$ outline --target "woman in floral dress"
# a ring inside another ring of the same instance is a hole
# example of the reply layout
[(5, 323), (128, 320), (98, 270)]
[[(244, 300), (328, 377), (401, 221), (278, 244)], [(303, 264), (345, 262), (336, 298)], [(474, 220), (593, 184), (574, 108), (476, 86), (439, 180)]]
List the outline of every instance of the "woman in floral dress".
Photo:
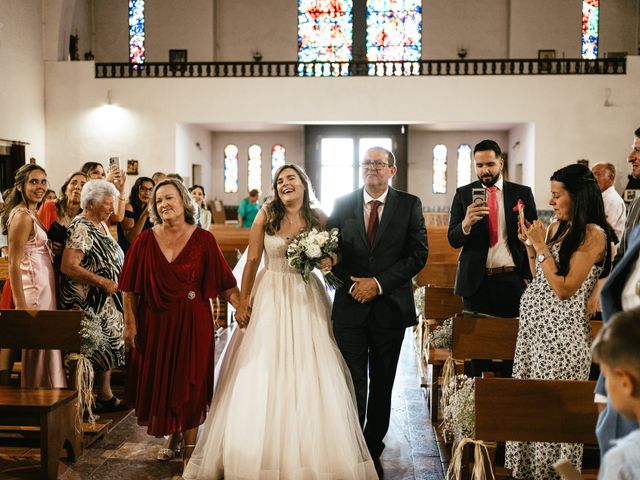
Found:
[[(591, 362), (590, 348), (591, 342), (590, 316), (587, 312), (587, 302), (598, 279), (607, 275), (611, 267), (611, 255), (610, 248), (612, 231), (605, 218), (603, 201), (594, 176), (588, 168), (575, 163), (556, 171), (551, 178), (551, 205), (557, 220), (547, 229), (539, 220), (521, 229), (520, 238), (526, 242), (530, 266), (535, 276), (523, 294), (520, 305), (520, 322), (513, 371), (513, 378), (561, 380), (588, 380)], [(576, 468), (581, 469), (582, 444), (558, 444), (535, 442), (507, 442), (505, 467), (512, 469), (513, 478), (542, 480), (558, 478), (552, 465), (561, 458), (570, 459)]]

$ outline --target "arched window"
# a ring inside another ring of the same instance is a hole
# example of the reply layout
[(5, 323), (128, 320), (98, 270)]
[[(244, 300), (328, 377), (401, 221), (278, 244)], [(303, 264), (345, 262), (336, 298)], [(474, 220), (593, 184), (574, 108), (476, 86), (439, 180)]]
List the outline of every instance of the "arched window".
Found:
[(419, 62), (421, 58), (422, 0), (408, 0), (393, 2), (386, 0), (367, 0), (367, 29), (366, 42), (367, 60), (371, 62), (394, 61), (413, 62), (417, 63), (393, 64), (370, 64), (369, 75), (383, 76), (414, 75), (419, 74)]
[(582, 59), (598, 59), (599, 28), (599, 0), (583, 0), (582, 5)]
[(238, 193), (238, 146), (229, 143), (224, 150), (224, 193)]
[(273, 181), (276, 170), (282, 166), (286, 163), (286, 151), (285, 147), (279, 144), (277, 144), (272, 147), (271, 160), (271, 178)]
[(261, 167), (262, 155), (261, 146), (254, 144), (248, 148), (248, 190), (250, 191), (254, 189), (261, 191), (262, 182), (261, 177)]
[(457, 170), (457, 185), (458, 187), (469, 184), (471, 181), (471, 156), (472, 148), (467, 144), (462, 144), (458, 147)]
[(142, 65), (145, 61), (145, 46), (144, 48), (145, 32), (144, 0), (129, 0), (129, 53), (130, 63), (134, 65)]
[(442, 144), (438, 144), (433, 149), (433, 193), (446, 193), (447, 189), (447, 150), (446, 146)]
[[(352, 56), (353, 0), (298, 0), (298, 62), (351, 62)], [(343, 64), (325, 65), (320, 64), (300, 65), (298, 73), (302, 76), (343, 76), (348, 74), (348, 63)]]

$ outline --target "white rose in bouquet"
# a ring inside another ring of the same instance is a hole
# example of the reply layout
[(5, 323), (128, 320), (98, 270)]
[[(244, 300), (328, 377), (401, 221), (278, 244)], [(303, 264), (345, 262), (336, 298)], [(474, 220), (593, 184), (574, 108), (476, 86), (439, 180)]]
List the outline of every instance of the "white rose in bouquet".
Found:
[(305, 251), (306, 255), (310, 258), (320, 258), (322, 255), (322, 251), (319, 245), (317, 244), (313, 244), (313, 243), (306, 246)]

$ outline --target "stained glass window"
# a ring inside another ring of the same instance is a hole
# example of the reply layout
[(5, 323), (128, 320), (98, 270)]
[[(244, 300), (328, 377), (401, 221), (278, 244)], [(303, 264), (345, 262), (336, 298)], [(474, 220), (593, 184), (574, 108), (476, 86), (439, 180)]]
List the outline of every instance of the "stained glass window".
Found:
[(260, 145), (254, 144), (248, 148), (248, 191), (255, 189), (261, 191), (262, 182), (261, 179), (261, 173), (262, 151)]
[(144, 0), (129, 0), (129, 51), (130, 63), (136, 65), (142, 65), (145, 61), (145, 46), (144, 48), (145, 33)]
[(224, 193), (238, 193), (238, 146), (229, 143), (224, 150)]
[(284, 165), (286, 161), (286, 151), (285, 147), (279, 144), (277, 144), (272, 147), (271, 162), (271, 167), (272, 173), (271, 177), (273, 181), (275, 173), (277, 169)]
[(599, 0), (583, 0), (582, 5), (582, 59), (598, 59), (599, 28)]
[(462, 144), (458, 147), (457, 170), (457, 185), (458, 187), (466, 185), (471, 182), (471, 154), (472, 150), (470, 146), (466, 144)]
[(421, 57), (422, 0), (367, 0), (367, 60), (371, 62), (394, 61), (415, 62), (417, 63), (393, 64), (372, 64), (369, 68), (369, 74), (381, 76), (406, 75), (418, 74)]
[[(352, 18), (353, 0), (298, 0), (298, 62), (349, 62), (352, 58)], [(298, 74), (305, 76), (339, 76), (348, 74), (348, 64), (342, 64), (300, 65)]]
[(447, 187), (447, 150), (446, 146), (442, 144), (437, 144), (433, 150), (433, 193), (446, 193)]

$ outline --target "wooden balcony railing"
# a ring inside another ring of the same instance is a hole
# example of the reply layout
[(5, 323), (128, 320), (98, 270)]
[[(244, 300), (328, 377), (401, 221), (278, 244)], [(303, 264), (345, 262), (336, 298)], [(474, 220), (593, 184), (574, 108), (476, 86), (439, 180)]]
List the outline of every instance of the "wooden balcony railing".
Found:
[(414, 62), (393, 61), (381, 62), (316, 62), (304, 63), (292, 61), (262, 62), (230, 62), (146, 63), (142, 65), (132, 65), (128, 63), (95, 63), (95, 78), (197, 78), (220, 77), (300, 77), (404, 76), (472, 76), (495, 75), (583, 75), (626, 74), (626, 58), (609, 58), (591, 60), (577, 59), (477, 59), (455, 60), (425, 60)]

